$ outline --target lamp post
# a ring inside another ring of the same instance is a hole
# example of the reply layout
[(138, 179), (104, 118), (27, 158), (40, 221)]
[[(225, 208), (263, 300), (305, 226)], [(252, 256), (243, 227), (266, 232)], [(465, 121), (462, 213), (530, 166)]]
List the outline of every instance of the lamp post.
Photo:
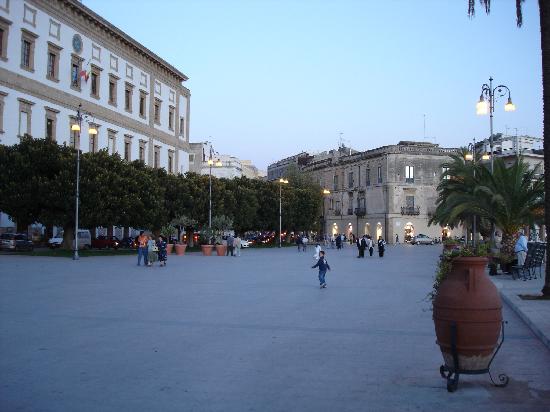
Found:
[(508, 98), (504, 108), (506, 112), (515, 111), (515, 106), (512, 102), (510, 89), (504, 85), (499, 85), (493, 88), (492, 83), (493, 79), (491, 76), (488, 84), (483, 84), (482, 86), (480, 98), (476, 106), (476, 113), (479, 115), (486, 115), (488, 112), (490, 116), (490, 144), (491, 166), (491, 174), (493, 172), (493, 118), (495, 99), (503, 96), (508, 95)]
[(281, 240), (282, 234), (282, 186), (283, 184), (287, 184), (290, 182), (286, 179), (282, 178), (280, 178), (278, 182), (279, 182), (280, 194), (279, 220), (279, 248), (283, 247), (282, 246), (282, 238)]
[(326, 214), (325, 200), (326, 196), (330, 194), (331, 192), (327, 189), (323, 189), (322, 193), (323, 195), (323, 236), (326, 236), (327, 232), (327, 228), (326, 227), (327, 223)]
[[(79, 186), (80, 164), (80, 140), (82, 120), (92, 116), (88, 113), (83, 111), (81, 103), (79, 105), (76, 118), (77, 122), (71, 126), (71, 131), (77, 133), (77, 138), (74, 139), (74, 146), (77, 152), (76, 173), (76, 182), (75, 205), (75, 225), (74, 242), (75, 244), (73, 252), (73, 260), (79, 260), (78, 245), (79, 212)], [(90, 124), (88, 131), (90, 135), (97, 135), (97, 129)], [(77, 145), (77, 139), (78, 141), (78, 148)]]
[(209, 229), (211, 229), (212, 215), (212, 167), (214, 164), (217, 168), (222, 166), (222, 162), (218, 159), (214, 162), (213, 157), (214, 152), (211, 144), (210, 146), (209, 157), (208, 161), (209, 169)]

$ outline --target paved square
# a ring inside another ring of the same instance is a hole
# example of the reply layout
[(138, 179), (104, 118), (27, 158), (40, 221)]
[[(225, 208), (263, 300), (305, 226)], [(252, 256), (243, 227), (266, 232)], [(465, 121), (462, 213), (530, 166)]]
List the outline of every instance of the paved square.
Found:
[(312, 249), (300, 254), (295, 248), (244, 250), (242, 257), (169, 256), (168, 267), (136, 267), (136, 256), (82, 258), (77, 262), (65, 259), (0, 255), (0, 410), (13, 411), (386, 411), (427, 410), (548, 411), (550, 407), (550, 353), (507, 306), (504, 313), (508, 322), (506, 340), (492, 367), (495, 373), (505, 372), (512, 378), (507, 389), (492, 388), (488, 376), (461, 376), (458, 392), (449, 395), (438, 371), (441, 362), (428, 303), (423, 300), (430, 288), (440, 246), (390, 246), (384, 258), (356, 259), (356, 249), (348, 246), (344, 251), (328, 249), (327, 258), (333, 270), (327, 274), (328, 289), (319, 290)]

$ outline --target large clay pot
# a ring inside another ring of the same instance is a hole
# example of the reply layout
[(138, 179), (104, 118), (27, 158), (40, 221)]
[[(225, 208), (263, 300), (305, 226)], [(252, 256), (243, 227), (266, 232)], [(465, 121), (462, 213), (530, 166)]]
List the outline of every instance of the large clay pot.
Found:
[(167, 254), (171, 254), (173, 251), (173, 247), (175, 246), (171, 243), (168, 243), (166, 246), (166, 248)]
[(211, 256), (212, 252), (214, 248), (214, 246), (212, 245), (201, 245), (201, 248), (203, 255), (207, 256)]
[(186, 250), (187, 245), (185, 244), (176, 244), (175, 247), (176, 255), (184, 255)]
[(224, 256), (226, 255), (227, 247), (226, 245), (216, 245), (216, 251), (218, 256)]
[(452, 263), (452, 270), (441, 284), (433, 304), (433, 316), (437, 339), (437, 343), (440, 347), (445, 363), (449, 368), (454, 369), (454, 365), (451, 346), (451, 323), (456, 324), (456, 345), (458, 356), (458, 366), (460, 370), (483, 370), (488, 368), (493, 352), (497, 346), (501, 328), (502, 318), (502, 303), (498, 291), (485, 272), (488, 259), (484, 257), (456, 257)]

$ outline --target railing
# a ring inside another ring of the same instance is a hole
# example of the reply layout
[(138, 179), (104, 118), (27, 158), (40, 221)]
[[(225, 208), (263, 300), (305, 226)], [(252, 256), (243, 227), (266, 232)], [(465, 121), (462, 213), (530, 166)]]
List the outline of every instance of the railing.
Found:
[(347, 215), (353, 215), (353, 208), (348, 208), (347, 211)]
[(406, 178), (405, 181), (407, 183), (414, 183), (414, 178)]
[(401, 207), (401, 214), (404, 215), (419, 215), (420, 213), (420, 208), (419, 206), (415, 207), (405, 206), (403, 207)]
[(342, 215), (342, 211), (339, 209), (335, 209), (334, 213), (336, 216), (340, 216)]
[(358, 216), (365, 216), (366, 214), (366, 208), (355, 208), (355, 215)]

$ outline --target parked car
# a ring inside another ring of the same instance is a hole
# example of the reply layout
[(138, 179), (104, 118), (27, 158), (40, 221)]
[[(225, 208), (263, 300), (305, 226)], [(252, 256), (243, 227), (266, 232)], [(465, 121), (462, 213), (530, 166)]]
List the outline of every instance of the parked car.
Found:
[(16, 233), (5, 233), (0, 236), (0, 248), (2, 249), (20, 251), (24, 250), (28, 250), (32, 251), (34, 247), (33, 242), (29, 240), (26, 234)]
[[(92, 247), (91, 246), (91, 235), (89, 230), (79, 229), (78, 234), (78, 249), (88, 248)], [(63, 230), (56, 235), (56, 236), (49, 239), (48, 242), (48, 246), (51, 248), (57, 248), (63, 246)], [(74, 249), (74, 239), (72, 246)]]
[(120, 240), (115, 236), (98, 236), (97, 238), (92, 240), (91, 243), (91, 247), (100, 249), (107, 248), (111, 248), (118, 249), (118, 248), (121, 244)]
[(434, 243), (434, 239), (426, 235), (422, 234), (415, 235), (412, 239), (411, 243), (415, 245), (422, 244), (428, 244), (433, 245)]

